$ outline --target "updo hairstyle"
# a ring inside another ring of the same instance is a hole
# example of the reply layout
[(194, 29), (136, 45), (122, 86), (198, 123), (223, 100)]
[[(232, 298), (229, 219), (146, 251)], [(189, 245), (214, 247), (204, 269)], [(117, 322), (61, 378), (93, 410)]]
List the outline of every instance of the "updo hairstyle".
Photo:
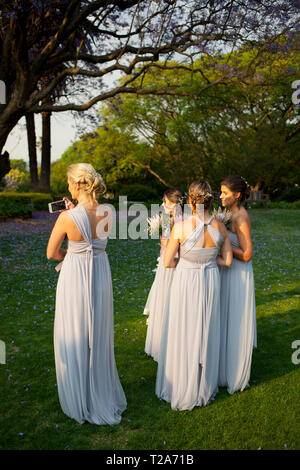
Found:
[(171, 202), (178, 204), (178, 202), (181, 206), (183, 205), (184, 197), (184, 192), (177, 188), (169, 188), (163, 192), (163, 197), (167, 197)]
[(210, 185), (204, 181), (194, 181), (189, 187), (188, 194), (190, 202), (194, 211), (196, 210), (196, 206), (202, 204), (205, 210), (207, 210), (211, 208), (214, 198)]
[(79, 183), (83, 191), (90, 195), (93, 200), (97, 200), (106, 190), (106, 187), (102, 177), (93, 167), (93, 166), (87, 163), (77, 163), (69, 166), (67, 172), (67, 176), (75, 183)]

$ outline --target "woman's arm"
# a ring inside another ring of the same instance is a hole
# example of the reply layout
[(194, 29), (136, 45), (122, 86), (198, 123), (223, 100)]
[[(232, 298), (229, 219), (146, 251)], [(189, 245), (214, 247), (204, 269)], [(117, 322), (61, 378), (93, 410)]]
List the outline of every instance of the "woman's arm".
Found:
[(217, 256), (216, 261), (219, 266), (227, 266), (227, 267), (231, 266), (233, 257), (233, 253), (231, 243), (228, 236), (227, 231), (223, 223), (219, 222), (219, 229), (224, 239), (224, 241), (222, 245), (220, 250), (220, 254)]
[(175, 268), (177, 264), (178, 260), (177, 258), (175, 261), (175, 257), (178, 251), (179, 246), (179, 242), (178, 231), (176, 225), (178, 224), (175, 224), (171, 232), (170, 237), (167, 243), (165, 252), (164, 257), (164, 267), (167, 268)]
[(240, 216), (236, 219), (235, 226), (240, 248), (233, 247), (233, 257), (242, 261), (247, 262), (252, 259), (252, 246), (251, 231), (250, 220), (244, 216)]
[(67, 251), (61, 248), (63, 242), (66, 235), (66, 211), (63, 211), (58, 217), (52, 231), (48, 242), (47, 251), (47, 258), (57, 260), (63, 260), (67, 252)]

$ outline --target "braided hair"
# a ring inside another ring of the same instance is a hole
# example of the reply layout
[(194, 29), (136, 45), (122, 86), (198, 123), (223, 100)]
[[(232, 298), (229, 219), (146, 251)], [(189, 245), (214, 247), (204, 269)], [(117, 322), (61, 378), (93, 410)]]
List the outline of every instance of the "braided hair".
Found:
[(190, 202), (192, 206), (193, 210), (195, 210), (197, 205), (203, 204), (206, 211), (211, 208), (214, 198), (211, 188), (208, 182), (204, 181), (194, 181), (189, 187), (188, 194)]

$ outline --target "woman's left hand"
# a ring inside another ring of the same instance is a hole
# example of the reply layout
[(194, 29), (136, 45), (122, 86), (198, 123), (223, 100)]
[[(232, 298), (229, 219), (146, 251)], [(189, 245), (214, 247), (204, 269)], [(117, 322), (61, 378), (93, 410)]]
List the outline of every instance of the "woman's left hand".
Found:
[(66, 211), (67, 210), (75, 208), (75, 206), (69, 198), (65, 197), (63, 197), (63, 200), (67, 201), (67, 207)]

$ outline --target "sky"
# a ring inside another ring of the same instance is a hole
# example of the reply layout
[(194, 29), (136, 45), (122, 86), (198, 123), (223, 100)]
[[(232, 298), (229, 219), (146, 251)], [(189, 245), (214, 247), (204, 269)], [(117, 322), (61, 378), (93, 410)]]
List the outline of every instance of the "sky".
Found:
[[(81, 131), (79, 135), (76, 131), (75, 119), (76, 113), (66, 111), (64, 112), (54, 112), (51, 116), (51, 162), (53, 162), (61, 157), (64, 152), (72, 143), (80, 138)], [(20, 119), (17, 125), (10, 134), (7, 140), (3, 151), (8, 151), (11, 159), (22, 159), (29, 163), (28, 148), (25, 119), (24, 117)], [(121, 74), (117, 71), (109, 74), (102, 79), (105, 86), (110, 89), (117, 85), (117, 81)], [(40, 138), (42, 135), (42, 118), (40, 114), (35, 114), (36, 141), (39, 142)], [(38, 165), (41, 163), (41, 154), (39, 149), (37, 147)], [(89, 100), (94, 94), (95, 91), (92, 87), (90, 90), (91, 96), (88, 97)], [(94, 105), (98, 108), (100, 105)]]

